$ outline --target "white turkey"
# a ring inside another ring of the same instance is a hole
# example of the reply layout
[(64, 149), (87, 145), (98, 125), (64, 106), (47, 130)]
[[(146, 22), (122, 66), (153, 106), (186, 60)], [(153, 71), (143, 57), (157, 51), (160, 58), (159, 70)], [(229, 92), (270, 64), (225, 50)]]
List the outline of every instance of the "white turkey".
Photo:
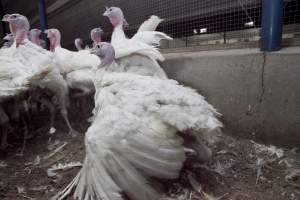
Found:
[[(22, 95), (29, 90), (29, 86), (39, 81), (49, 74), (53, 67), (53, 64), (49, 58), (44, 56), (40, 56), (39, 53), (31, 49), (31, 45), (27, 38), (27, 34), (29, 29), (29, 23), (26, 22), (26, 18), (18, 14), (13, 14), (11, 15), (6, 15), (2, 20), (10, 23), (10, 28), (15, 39), (16, 40), (11, 47), (3, 50), (0, 55), (0, 87), (1, 85), (0, 94), (0, 102), (1, 106), (5, 104), (8, 100), (13, 100), (15, 107), (17, 107), (24, 102)], [(9, 119), (5, 112), (5, 109), (1, 108), (0, 111), (0, 119), (2, 130), (1, 148), (5, 148), (7, 145), (7, 134), (9, 123)], [(17, 113), (19, 109), (15, 109), (15, 113), (10, 113), (13, 115)], [(26, 143), (24, 141), (23, 150)], [(30, 52), (23, 52), (28, 51)]]
[(29, 35), (29, 30), (30, 26), (28, 20), (25, 16), (18, 14), (7, 14), (3, 17), (2, 21), (9, 23), (10, 30), (13, 36), (14, 40), (14, 44), (9, 48), (1, 50), (0, 56), (9, 57), (13, 59), (17, 60), (27, 66), (31, 66), (32, 70), (40, 70), (40, 68), (51, 65), (54, 65), (52, 57), (50, 53), (40, 47), (29, 41), (28, 37)]
[[(51, 68), (42, 68), (36, 71), (30, 70), (30, 66), (25, 66), (20, 62), (14, 59), (7, 57), (0, 57), (0, 66), (1, 64), (0, 71), (0, 121), (2, 132), (1, 143), (0, 148), (4, 150), (7, 146), (7, 138), (9, 123), (10, 120), (4, 108), (2, 108), (3, 105), (7, 105), (7, 102), (13, 102), (14, 106), (15, 106), (14, 113), (10, 113), (11, 116), (18, 115), (20, 106), (22, 106), (18, 104), (22, 104), (26, 103), (23, 98), (23, 94), (29, 90), (30, 86), (33, 82), (37, 82), (44, 78), (51, 70)], [(27, 130), (24, 130), (24, 141), (23, 146), (21, 152), (22, 153), (25, 147), (25, 145)], [(28, 124), (23, 124), (26, 126)]]
[(64, 199), (75, 186), (74, 199), (81, 200), (121, 200), (126, 199), (124, 193), (132, 200), (158, 200), (161, 194), (151, 185), (151, 178), (170, 179), (177, 179), (186, 159), (183, 143), (183, 138), (177, 133), (192, 130), (196, 137), (202, 137), (202, 134), (208, 134), (221, 128), (222, 124), (216, 117), (219, 113), (194, 90), (180, 85), (175, 80), (164, 80), (148, 76), (143, 76), (135, 74), (115, 72), (118, 66), (114, 61), (114, 48), (108, 43), (96, 44), (96, 53), (100, 56), (102, 63), (97, 73), (96, 87), (98, 91), (95, 102), (98, 109), (94, 121), (87, 131), (85, 139), (86, 155), (82, 169), (68, 186), (58, 195), (57, 199)]
[[(164, 39), (168, 40), (172, 40), (172, 38), (171, 38), (164, 33), (156, 31), (155, 31), (157, 27), (162, 21), (161, 19), (156, 16), (151, 16), (148, 20), (143, 23), (138, 30), (138, 31), (131, 39), (131, 40), (138, 41), (149, 44), (149, 45), (158, 46), (160, 45), (160, 41)], [(108, 17), (109, 18), (111, 23), (114, 27), (114, 33), (113, 31), (111, 42), (113, 46), (117, 43), (125, 40), (128, 39), (125, 34), (123, 28), (124, 25), (128, 24), (121, 9), (117, 7), (109, 7), (111, 8), (106, 8), (106, 10), (103, 15)]]
[(69, 87), (73, 89), (77, 89), (81, 90), (83, 96), (92, 93), (94, 89), (93, 82), (94, 73), (91, 70), (97, 67), (101, 62), (99, 58), (86, 50), (82, 50), (77, 52), (70, 51), (66, 49), (62, 48), (60, 43), (61, 37), (59, 30), (55, 29), (48, 29), (46, 32), (50, 41), (50, 48), (55, 54), (58, 58), (60, 64), (63, 68), (65, 74), (66, 72), (66, 79)]
[(56, 59), (54, 55), (50, 52), (33, 43), (28, 40), (29, 30), (30, 27), (28, 19), (24, 16), (19, 14), (8, 14), (3, 17), (3, 21), (9, 22), (10, 29), (15, 38), (15, 42), (10, 48), (2, 50), (0, 53), (0, 56), (13, 58), (19, 61), (33, 71), (39, 71), (44, 68), (51, 66), (51, 72), (47, 74), (45, 78), (35, 83), (36, 88), (40, 88), (42, 91), (49, 90), (51, 94), (52, 102), (51, 102), (46, 98), (35, 98), (48, 107), (51, 113), (51, 126), (50, 130), (53, 129), (53, 125), (56, 112), (56, 110), (52, 103), (54, 101), (58, 106), (63, 117), (66, 122), (69, 129), (69, 133), (72, 135), (76, 135), (76, 131), (72, 127), (69, 121), (67, 109), (68, 105), (68, 88), (66, 82), (61, 74), (61, 70), (59, 64)]
[(130, 39), (127, 38), (124, 32), (123, 28), (125, 20), (123, 13), (121, 9), (117, 7), (111, 7), (107, 8), (103, 15), (108, 17), (111, 23), (115, 27), (111, 39), (111, 43), (115, 50), (116, 54), (116, 58), (119, 65), (123, 66), (129, 72), (135, 73), (143, 75), (154, 76), (159, 78), (166, 79), (167, 77), (164, 71), (159, 65), (157, 61), (163, 61), (164, 59), (156, 47), (159, 45), (160, 40), (164, 39), (171, 40), (172, 38), (163, 33), (155, 31), (143, 31), (148, 30), (155, 29), (160, 22), (159, 17), (158, 19), (154, 17), (150, 18), (148, 22), (147, 21), (142, 24), (140, 28), (140, 31), (135, 34), (135, 36)]
[[(1, 100), (0, 99), (1, 106), (5, 105), (6, 108), (8, 101), (13, 102), (14, 106), (13, 112), (9, 114), (18, 118), (19, 113), (19, 109), (22, 104), (26, 103), (23, 96), (24, 92), (27, 92), (29, 88), (28, 85), (39, 81), (48, 73), (52, 70), (52, 64), (47, 57), (37, 57), (31, 58), (35, 56), (23, 52), (31, 48), (30, 44), (27, 44), (27, 35), (29, 28), (29, 23), (25, 20), (24, 16), (17, 14), (8, 14), (3, 17), (2, 21), (9, 22), (13, 43), (10, 47), (5, 49), (1, 49), (0, 54), (0, 63), (1, 67), (0, 72), (0, 82), (1, 88), (0, 92)], [(2, 131), (1, 147), (4, 148), (7, 146), (7, 135), (9, 123), (9, 116), (5, 113), (5, 109), (1, 109), (1, 118), (0, 120)], [(23, 150), (25, 146), (25, 136), (24, 141)], [(24, 134), (27, 132), (24, 130)], [(36, 59), (39, 58), (40, 60)]]

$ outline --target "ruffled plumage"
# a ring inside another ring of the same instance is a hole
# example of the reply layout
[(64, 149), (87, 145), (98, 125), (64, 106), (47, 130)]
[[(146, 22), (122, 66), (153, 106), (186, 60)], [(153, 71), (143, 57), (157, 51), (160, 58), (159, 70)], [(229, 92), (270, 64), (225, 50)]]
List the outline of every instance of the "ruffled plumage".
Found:
[(108, 67), (106, 70), (101, 69), (95, 83), (97, 91), (95, 98), (95, 118), (87, 132), (85, 141), (86, 149), (86, 155), (84, 166), (71, 184), (59, 195), (58, 199), (63, 199), (76, 186), (74, 198), (79, 200), (90, 199), (99, 199), (108, 200), (123, 199), (122, 192), (126, 193), (131, 199), (140, 200), (153, 200), (158, 199), (160, 195), (151, 184), (150, 177), (169, 179), (177, 179), (186, 158), (184, 151), (183, 138), (176, 133), (180, 131), (192, 130), (198, 134), (212, 132), (223, 126), (215, 116), (221, 115), (194, 90), (180, 85), (175, 80), (163, 80), (153, 77), (127, 73), (121, 73), (111, 72)]

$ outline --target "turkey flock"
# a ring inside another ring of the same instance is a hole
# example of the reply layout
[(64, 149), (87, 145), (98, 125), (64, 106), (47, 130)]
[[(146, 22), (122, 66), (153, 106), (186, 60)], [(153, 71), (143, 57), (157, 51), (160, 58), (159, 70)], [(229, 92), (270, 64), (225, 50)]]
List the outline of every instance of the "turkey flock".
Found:
[[(81, 39), (77, 38), (75, 44), (77, 52), (66, 49), (61, 46), (61, 34), (59, 30), (53, 28), (45, 31), (50, 42), (49, 50), (42, 48), (42, 42), (40, 38), (41, 31), (37, 29), (31, 29), (27, 18), (19, 14), (6, 14), (1, 21), (8, 22), (11, 33), (4, 38), (7, 41), (0, 50), (0, 95), (1, 149), (7, 148), (7, 140), (11, 121), (17, 120), (19, 129), (24, 129), (24, 141), (22, 149), (24, 151), (29, 126), (33, 122), (31, 116), (32, 105), (38, 104), (49, 109), (49, 133), (55, 132), (54, 124), (57, 111), (61, 114), (69, 131), (70, 137), (75, 137), (79, 134), (72, 126), (68, 116), (68, 110), (70, 103), (70, 91), (76, 91), (74, 95), (83, 103), (86, 96), (94, 96), (94, 105), (90, 125), (85, 134), (85, 144), (86, 154), (83, 166), (77, 175), (54, 199), (65, 199), (72, 193), (75, 200), (121, 200), (125, 199), (140, 200), (155, 200), (160, 198), (161, 192), (155, 186), (153, 179), (177, 179), (184, 164), (190, 154), (202, 160), (209, 160), (211, 152), (208, 146), (214, 132), (220, 132), (222, 124), (217, 118), (220, 114), (199, 94), (195, 90), (181, 85), (174, 80), (169, 79), (158, 63), (164, 59), (158, 48), (161, 40), (172, 40), (170, 36), (155, 30), (162, 21), (158, 16), (152, 16), (140, 26), (137, 32), (131, 39), (124, 34), (123, 26), (127, 23), (121, 9), (117, 7), (110, 7), (105, 10), (103, 19), (108, 18), (114, 28), (110, 43), (101, 41), (102, 28), (91, 29), (90, 36), (93, 43), (91, 48), (85, 47)], [(13, 107), (9, 112), (7, 107)]]

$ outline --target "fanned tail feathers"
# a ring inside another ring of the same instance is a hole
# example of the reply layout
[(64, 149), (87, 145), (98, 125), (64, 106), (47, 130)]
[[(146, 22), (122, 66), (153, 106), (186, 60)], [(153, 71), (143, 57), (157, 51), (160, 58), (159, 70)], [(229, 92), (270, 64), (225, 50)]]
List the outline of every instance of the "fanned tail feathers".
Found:
[(135, 34), (132, 39), (140, 41), (152, 46), (159, 46), (161, 40), (174, 40), (171, 37), (164, 33), (156, 31), (143, 31)]
[(157, 16), (153, 15), (150, 18), (141, 24), (137, 32), (148, 31), (155, 31), (159, 24), (163, 21), (165, 21)]

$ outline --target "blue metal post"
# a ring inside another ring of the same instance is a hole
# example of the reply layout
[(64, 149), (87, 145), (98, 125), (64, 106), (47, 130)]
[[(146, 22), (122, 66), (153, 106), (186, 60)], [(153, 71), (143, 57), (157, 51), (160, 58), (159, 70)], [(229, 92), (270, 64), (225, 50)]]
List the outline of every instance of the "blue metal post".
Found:
[(281, 49), (282, 34), (283, 20), (283, 6), (284, 0), (262, 0), (262, 27), (261, 31), (262, 43), (261, 50), (264, 51), (268, 52), (277, 51)]
[(39, 10), (39, 14), (40, 26), (42, 32), (41, 35), (41, 39), (45, 41), (46, 46), (44, 47), (46, 48), (48, 47), (47, 42), (47, 34), (46, 36), (45, 31), (47, 28), (47, 24), (46, 7), (45, 0), (39, 0), (38, 6)]

